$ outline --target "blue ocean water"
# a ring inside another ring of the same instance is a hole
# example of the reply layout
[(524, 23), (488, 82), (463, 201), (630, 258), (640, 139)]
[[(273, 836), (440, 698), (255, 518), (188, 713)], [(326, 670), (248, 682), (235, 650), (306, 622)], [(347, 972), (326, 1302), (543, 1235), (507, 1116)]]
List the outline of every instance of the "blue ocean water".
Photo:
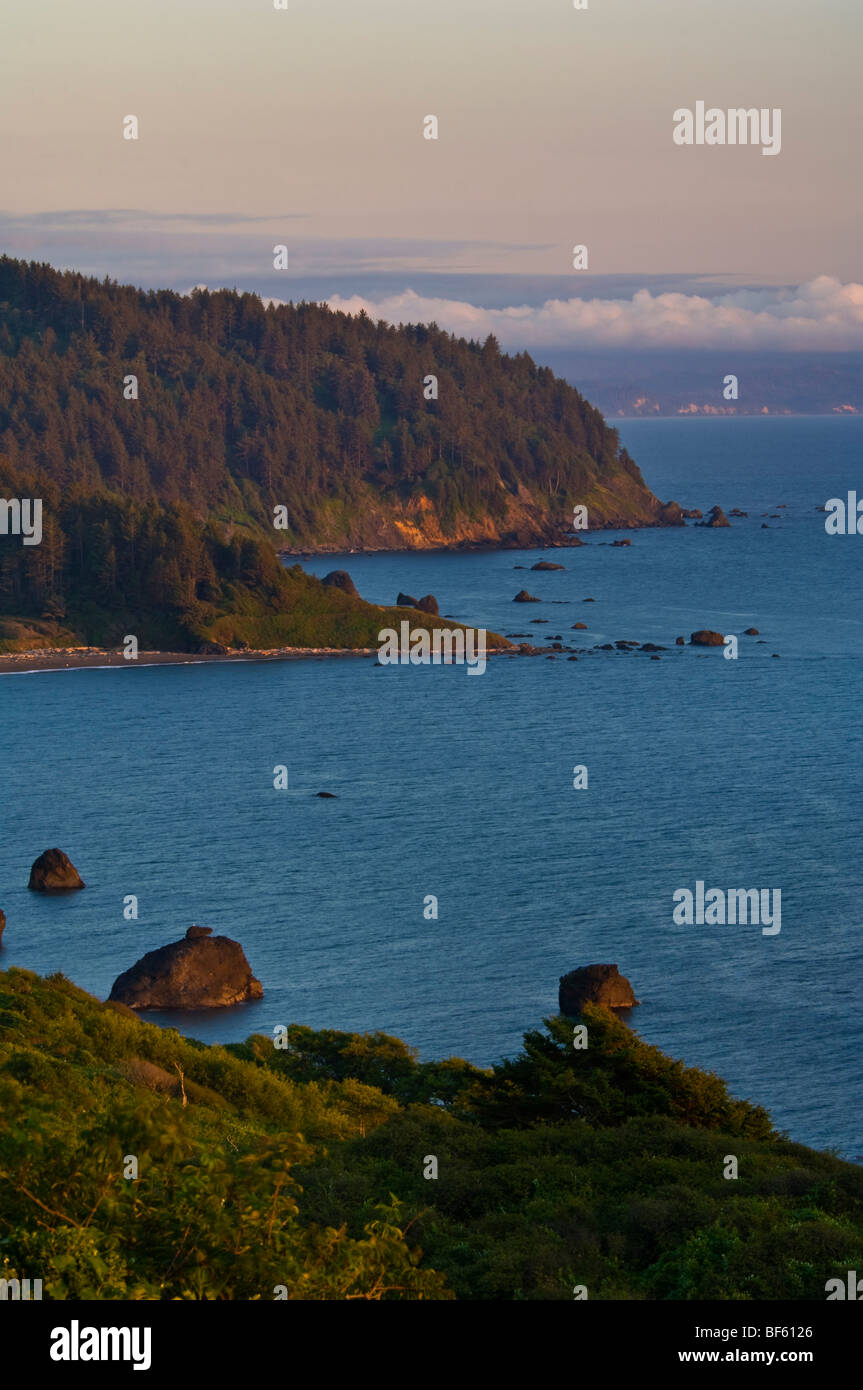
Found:
[[(9, 916), (0, 965), (63, 972), (99, 997), (145, 951), (180, 937), (192, 921), (239, 939), (265, 989), (263, 1001), (208, 1015), (152, 1016), (204, 1040), (233, 1041), (284, 1023), (397, 1033), (428, 1057), (458, 1054), (482, 1065), (518, 1049), (522, 1033), (556, 1010), (558, 976), (581, 963), (616, 960), (642, 1000), (631, 1021), (644, 1038), (683, 1060), (718, 1072), (736, 1093), (765, 1105), (795, 1140), (863, 1155), (859, 1113), (861, 938), (860, 850), (863, 537), (828, 537), (817, 506), (860, 485), (863, 420), (840, 419), (693, 419), (625, 422), (620, 432), (656, 493), (688, 507), (739, 506), (751, 514), (727, 530), (636, 531), (631, 548), (613, 548), (603, 532), (578, 551), (352, 555), (307, 561), (314, 573), (347, 567), (364, 597), (391, 604), (399, 590), (437, 595), (442, 612), (498, 630), (593, 643), (636, 638), (670, 647), (658, 662), (643, 654), (595, 653), (573, 662), (495, 658), (481, 678), (458, 668), (377, 668), (369, 658), (68, 671), (0, 677), (3, 772), (0, 903)], [(757, 926), (674, 926), (672, 893), (700, 880), (709, 886), (781, 889), (782, 932), (766, 938)], [(88, 884), (85, 892), (56, 899), (27, 893), (30, 862), (54, 844), (68, 851)], [(739, 660), (672, 645), (699, 626), (739, 634), (754, 624), (766, 642), (741, 636)], [(564, 572), (519, 573), (542, 557), (565, 563)], [(275, 765), (288, 765), (289, 791), (273, 790)], [(574, 765), (588, 766), (589, 789), (573, 790)], [(513, 605), (521, 586), (542, 597), (542, 605)], [(139, 920), (123, 919), (125, 895), (138, 895)], [(439, 898), (438, 920), (422, 915), (427, 894)]]

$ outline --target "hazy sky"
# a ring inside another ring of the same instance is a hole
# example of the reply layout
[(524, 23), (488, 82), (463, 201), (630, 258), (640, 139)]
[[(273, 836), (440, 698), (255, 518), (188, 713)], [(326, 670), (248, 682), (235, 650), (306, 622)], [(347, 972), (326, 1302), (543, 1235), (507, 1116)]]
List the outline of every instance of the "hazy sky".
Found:
[[(348, 294), (352, 268), (395, 272), (398, 288), (412, 287), (412, 272), (558, 275), (583, 295), (587, 278), (572, 269), (572, 246), (586, 243), (592, 274), (727, 274), (753, 283), (863, 280), (860, 177), (862, 0), (594, 0), (581, 12), (568, 0), (290, 0), (287, 13), (257, 0), (32, 0), (6, 9), (0, 29), (0, 243), (5, 249), (140, 281), (215, 280), (255, 288), (256, 267), (272, 286), (272, 245), (289, 245), (292, 276), (331, 271)], [(715, 107), (782, 108), (782, 153), (766, 158), (758, 147), (679, 147), (672, 142), (673, 112), (702, 100)], [(122, 139), (122, 119), (131, 113), (141, 122), (138, 142)], [(69, 217), (80, 210), (133, 210), (110, 219)], [(423, 139), (423, 117), (439, 119), (439, 140)]]

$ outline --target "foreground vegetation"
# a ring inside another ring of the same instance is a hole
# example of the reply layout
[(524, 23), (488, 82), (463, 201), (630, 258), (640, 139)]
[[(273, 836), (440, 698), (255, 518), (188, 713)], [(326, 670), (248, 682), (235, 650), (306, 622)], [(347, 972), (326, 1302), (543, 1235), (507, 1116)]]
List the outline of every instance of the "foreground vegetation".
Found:
[[(558, 1018), (526, 1036), (522, 1055), (485, 1072), (459, 1059), (424, 1064), (397, 1038), (290, 1027), (277, 1048), (272, 1037), (252, 1036), (245, 1044), (212, 1048), (141, 1021), (122, 1006), (102, 1004), (64, 979), (10, 969), (0, 981), (0, 1277), (42, 1278), (45, 1297), (109, 1299), (272, 1299), (281, 1285), (291, 1299), (570, 1299), (580, 1284), (592, 1299), (823, 1299), (825, 1280), (863, 1266), (863, 1170), (778, 1136), (763, 1109), (732, 1098), (719, 1078), (668, 1059), (601, 1007), (584, 1010), (590, 1046), (574, 1051), (572, 1024)], [(739, 1178), (723, 1178), (728, 1154), (738, 1157)], [(423, 1176), (436, 1158), (438, 1178)]]

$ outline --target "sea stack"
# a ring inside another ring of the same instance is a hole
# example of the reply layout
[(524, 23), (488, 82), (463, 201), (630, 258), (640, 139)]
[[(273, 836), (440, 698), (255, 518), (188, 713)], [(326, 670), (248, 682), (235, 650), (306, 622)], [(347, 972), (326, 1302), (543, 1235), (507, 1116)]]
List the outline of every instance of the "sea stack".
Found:
[(210, 927), (190, 926), (184, 939), (149, 952), (115, 980), (108, 1002), (118, 1002), (134, 1009), (170, 1009), (193, 1010), (224, 1007), (264, 997), (262, 985), (254, 976), (240, 944), (224, 936), (212, 936)]
[(30, 890), (46, 893), (59, 893), (83, 889), (85, 885), (78, 872), (66, 854), (57, 847), (43, 852), (32, 865), (28, 885)]
[(592, 964), (574, 970), (560, 978), (559, 993), (559, 1004), (561, 1015), (578, 1016), (586, 1003), (605, 1005), (610, 1008), (628, 1008), (639, 1003), (627, 978), (621, 975), (617, 964)]

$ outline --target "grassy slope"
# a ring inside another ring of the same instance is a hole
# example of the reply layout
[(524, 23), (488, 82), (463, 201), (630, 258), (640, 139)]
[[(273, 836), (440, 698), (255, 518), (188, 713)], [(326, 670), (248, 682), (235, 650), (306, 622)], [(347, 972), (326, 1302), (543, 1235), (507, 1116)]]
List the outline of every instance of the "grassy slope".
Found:
[[(63, 978), (13, 970), (0, 974), (0, 1103), (7, 1122), (0, 1136), (0, 1275), (43, 1278), (46, 1298), (272, 1298), (279, 1284), (294, 1298), (473, 1298), (570, 1300), (574, 1285), (585, 1284), (591, 1298), (823, 1299), (826, 1279), (863, 1264), (863, 1171), (775, 1135), (764, 1111), (728, 1096), (720, 1079), (673, 1062), (602, 1010), (585, 1010), (591, 1047), (574, 1052), (570, 1024), (552, 1019), (547, 1032), (527, 1034), (524, 1054), (490, 1074), (456, 1060), (421, 1065), (399, 1040), (290, 1028), (286, 1051), (261, 1036), (232, 1048), (203, 1046), (89, 997)], [(739, 1179), (722, 1178), (729, 1153), (739, 1160)], [(123, 1178), (129, 1154), (139, 1159), (138, 1181)], [(429, 1154), (439, 1159), (437, 1181), (422, 1176)], [(180, 1102), (180, 1067), (189, 1103)]]

